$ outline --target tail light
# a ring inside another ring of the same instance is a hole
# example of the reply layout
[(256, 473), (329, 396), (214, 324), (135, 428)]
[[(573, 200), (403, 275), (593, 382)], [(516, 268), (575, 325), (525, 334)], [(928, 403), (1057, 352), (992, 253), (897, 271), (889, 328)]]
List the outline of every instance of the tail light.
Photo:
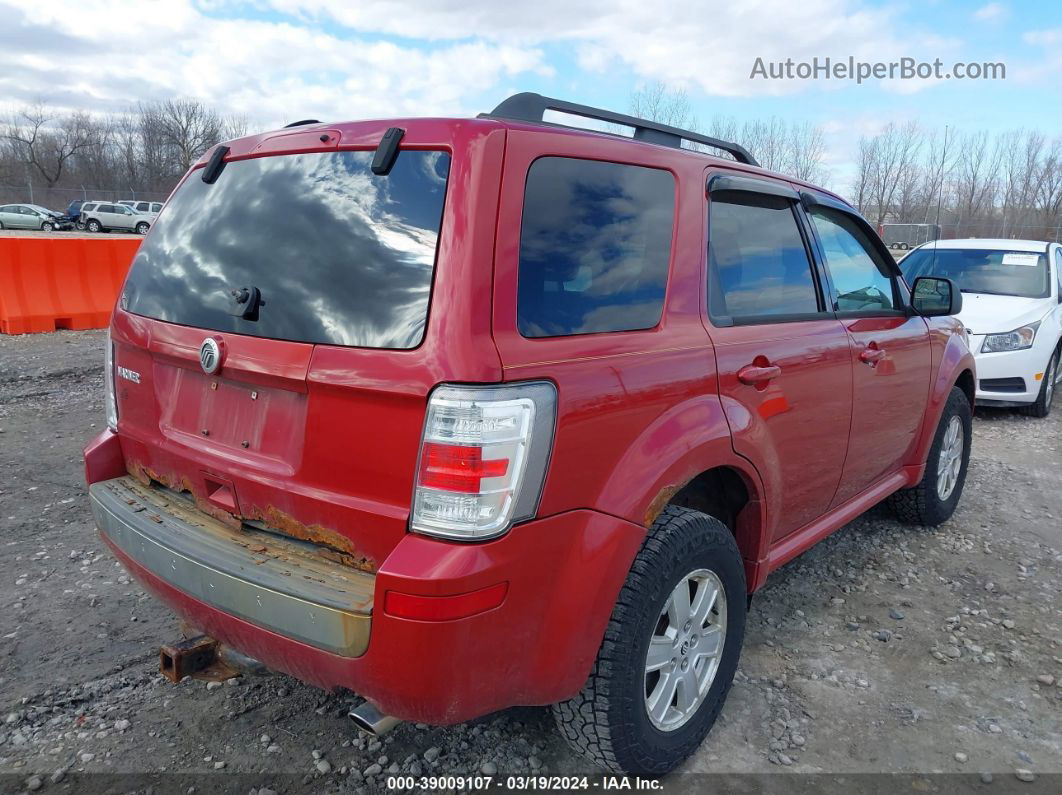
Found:
[(549, 382), (532, 382), (492, 387), (440, 386), (434, 390), (429, 400), (418, 465), (411, 523), (413, 531), (449, 538), (478, 540), (504, 534), (513, 523), (534, 517), (536, 513), (553, 440), (556, 406), (556, 388)]
[(104, 375), (105, 393), (105, 409), (107, 426), (112, 432), (117, 432), (118, 413), (116, 402), (115, 387), (114, 346), (108, 331), (105, 348), (105, 371)]

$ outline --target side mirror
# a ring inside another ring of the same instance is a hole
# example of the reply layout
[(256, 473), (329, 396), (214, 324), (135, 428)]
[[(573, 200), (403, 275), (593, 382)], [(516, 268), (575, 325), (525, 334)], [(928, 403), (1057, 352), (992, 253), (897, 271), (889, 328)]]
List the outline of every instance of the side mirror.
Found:
[(916, 278), (912, 290), (912, 306), (915, 312), (924, 317), (930, 317), (956, 315), (962, 310), (962, 296), (960, 291), (950, 279), (926, 276)]

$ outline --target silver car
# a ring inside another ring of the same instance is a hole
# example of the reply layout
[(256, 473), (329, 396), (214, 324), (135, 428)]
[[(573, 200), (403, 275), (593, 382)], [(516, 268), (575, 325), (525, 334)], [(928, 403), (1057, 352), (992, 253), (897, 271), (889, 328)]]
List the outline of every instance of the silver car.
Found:
[(141, 235), (146, 234), (150, 227), (152, 218), (139, 213), (128, 206), (117, 203), (105, 202), (88, 202), (82, 206), (80, 219), (84, 226), (89, 232), (124, 231), (134, 232)]
[(45, 208), (29, 204), (10, 204), (0, 206), (0, 229), (30, 229), (46, 231), (54, 231), (59, 225), (54, 214)]

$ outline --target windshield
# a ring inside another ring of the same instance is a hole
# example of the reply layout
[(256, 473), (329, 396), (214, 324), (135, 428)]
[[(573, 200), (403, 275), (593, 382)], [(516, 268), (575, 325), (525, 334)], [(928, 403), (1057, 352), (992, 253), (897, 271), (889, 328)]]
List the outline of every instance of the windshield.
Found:
[(990, 249), (940, 248), (924, 247), (913, 252), (899, 263), (908, 284), (913, 284), (914, 279), (921, 276), (945, 277), (954, 281), (962, 292), (1037, 298), (1050, 296), (1046, 259), (1044, 253)]
[(135, 257), (122, 298), (122, 307), (131, 312), (179, 324), (269, 338), (360, 347), (406, 349), (418, 346), (424, 333), (450, 159), (444, 152), (402, 150), (387, 177), (371, 173), (372, 151), (347, 151), (261, 157), (228, 163), (214, 184), (203, 183), (199, 170), (191, 174), (174, 195)]

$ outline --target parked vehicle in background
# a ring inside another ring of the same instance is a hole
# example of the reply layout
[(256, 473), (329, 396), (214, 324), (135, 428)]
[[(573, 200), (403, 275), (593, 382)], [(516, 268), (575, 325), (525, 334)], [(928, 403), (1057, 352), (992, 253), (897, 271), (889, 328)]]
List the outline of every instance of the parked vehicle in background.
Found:
[(0, 229), (32, 229), (44, 231), (52, 231), (69, 229), (73, 226), (65, 221), (60, 214), (46, 208), (31, 204), (10, 204), (0, 206)]
[[(934, 526), (951, 516), (961, 495), (970, 451), (975, 368), (957, 312), (962, 296), (947, 279), (922, 278), (909, 290), (888, 250), (854, 208), (822, 188), (761, 169), (741, 146), (623, 115), (521, 93), (479, 119), (419, 119), (307, 125), (229, 142), (208, 152), (185, 177), (136, 255), (113, 316), (106, 369), (107, 428), (84, 449), (90, 502), (103, 539), (127, 569), (199, 631), (266, 664), (328, 689), (349, 688), (368, 698), (350, 717), (376, 734), (402, 720), (449, 725), (518, 704), (552, 704), (558, 727), (574, 748), (605, 769), (662, 775), (698, 748), (723, 708), (740, 657), (748, 598), (776, 568), (886, 498), (903, 520)], [(636, 139), (542, 123), (550, 109), (635, 128)], [(725, 150), (734, 161), (682, 148), (683, 139)]]
[(1050, 412), (1062, 374), (1062, 245), (1040, 241), (1000, 239), (961, 239), (940, 241), (917, 248), (902, 261), (901, 267), (909, 281), (920, 276), (941, 276), (953, 280), (966, 295), (959, 317), (970, 335), (970, 344), (977, 361), (977, 400), (985, 405), (1016, 406), (1033, 417), (1045, 417)]
[(131, 208), (124, 205), (107, 202), (89, 202), (81, 207), (81, 222), (86, 230), (90, 232), (129, 231), (144, 235), (150, 228), (152, 219), (137, 212)]
[(886, 223), (880, 227), (879, 232), (883, 240), (890, 249), (905, 250), (912, 249), (927, 242), (938, 239), (940, 235), (940, 226), (936, 224), (920, 223)]
[(118, 203), (129, 207), (142, 214), (147, 216), (153, 220), (162, 209), (163, 203), (154, 201), (132, 200), (123, 200)]

